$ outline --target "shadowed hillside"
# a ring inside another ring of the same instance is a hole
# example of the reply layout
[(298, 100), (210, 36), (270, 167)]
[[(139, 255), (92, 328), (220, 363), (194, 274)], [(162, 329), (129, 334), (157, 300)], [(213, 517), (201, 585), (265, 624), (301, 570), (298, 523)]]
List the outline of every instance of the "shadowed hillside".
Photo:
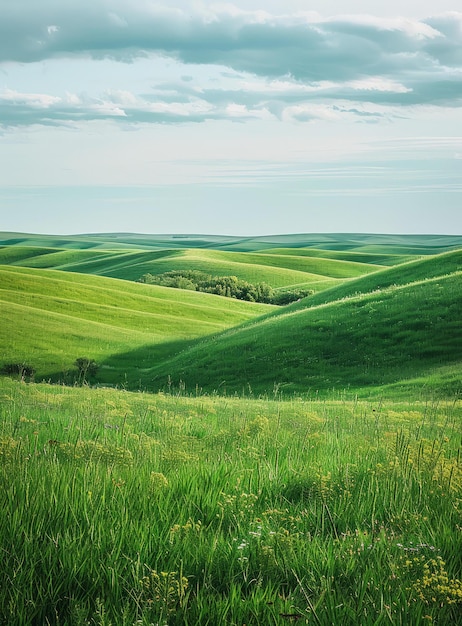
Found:
[(391, 384), (424, 374), (431, 375), (433, 369), (450, 364), (457, 365), (461, 362), (462, 346), (462, 271), (451, 274), (388, 287), (368, 293), (276, 315), (206, 339), (159, 367), (153, 367), (154, 381), (160, 386), (167, 375), (191, 388), (197, 385), (209, 391), (216, 389), (241, 392), (248, 384), (255, 392), (270, 392), (275, 388), (301, 392), (315, 389), (342, 388)]

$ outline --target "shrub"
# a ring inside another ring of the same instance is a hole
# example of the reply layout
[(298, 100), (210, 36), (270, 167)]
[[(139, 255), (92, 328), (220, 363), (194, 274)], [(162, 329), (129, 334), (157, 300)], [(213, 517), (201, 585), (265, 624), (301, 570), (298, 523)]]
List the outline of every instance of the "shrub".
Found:
[(79, 382), (82, 383), (86, 381), (88, 377), (94, 377), (96, 374), (99, 366), (94, 360), (85, 357), (81, 357), (76, 359), (74, 363), (78, 370), (79, 376)]
[(34, 376), (35, 372), (35, 368), (29, 364), (21, 363), (8, 363), (3, 366), (2, 372), (7, 375), (18, 375), (22, 378), (30, 378)]
[(275, 293), (272, 299), (271, 298), (271, 303), (277, 305), (287, 305), (314, 294), (314, 290), (308, 289), (290, 289)]

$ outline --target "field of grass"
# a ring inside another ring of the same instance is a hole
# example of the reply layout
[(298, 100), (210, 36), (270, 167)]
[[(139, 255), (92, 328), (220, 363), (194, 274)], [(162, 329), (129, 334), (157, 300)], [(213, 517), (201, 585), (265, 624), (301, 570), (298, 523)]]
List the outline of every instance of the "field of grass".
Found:
[[(25, 362), (37, 369), (37, 380), (73, 380), (75, 359), (83, 356), (99, 363), (98, 382), (156, 391), (172, 384), (225, 393), (241, 392), (250, 386), (255, 393), (271, 393), (274, 387), (296, 393), (400, 384), (409, 388), (409, 380), (427, 376), (434, 387), (441, 385), (440, 369), (449, 366), (454, 373), (446, 378), (443, 388), (455, 390), (461, 385), (457, 371), (461, 361), (462, 257), (461, 250), (428, 256), (383, 269), (373, 265), (289, 254), (236, 253), (210, 250), (170, 251), (131, 251), (116, 255), (118, 271), (141, 272), (147, 262), (160, 267), (159, 271), (184, 268), (209, 269), (213, 266), (216, 273), (238, 273), (253, 282), (255, 267), (268, 273), (273, 282), (311, 276), (323, 290), (288, 307), (258, 305), (215, 296), (71, 272), (29, 269), (11, 265), (0, 269), (0, 291), (2, 354), (0, 365)], [(312, 274), (282, 266), (301, 262), (321, 274)], [(354, 278), (360, 265), (369, 274)], [(54, 253), (74, 257), (74, 249)], [(257, 265), (259, 258), (269, 263)], [(95, 259), (96, 264), (108, 261)]]
[[(43, 269), (63, 269), (64, 267), (104, 261), (108, 264), (117, 256), (118, 257), (120, 253), (114, 252), (87, 250), (70, 250), (42, 249), (38, 248), (38, 254), (34, 258), (28, 257), (13, 264), (18, 266)], [(2, 254), (6, 249), (0, 250), (0, 261), (2, 261)], [(40, 255), (41, 250), (46, 251)], [(16, 248), (17, 251), (22, 248)]]
[(147, 273), (155, 275), (174, 270), (197, 270), (216, 275), (234, 275), (241, 279), (251, 282), (265, 282), (274, 287), (283, 287), (295, 284), (324, 281), (330, 277), (316, 275), (306, 272), (302, 269), (288, 269), (275, 263), (269, 267), (265, 264), (242, 259), (248, 253), (236, 253), (201, 250), (186, 250), (167, 255), (163, 254), (155, 258), (139, 262), (136, 258), (134, 263), (127, 263), (115, 266), (109, 265), (98, 273), (127, 280), (137, 280)]
[(462, 523), (461, 400), (454, 397), (441, 401), (362, 401), (339, 396), (328, 399), (259, 400), (238, 398), (155, 395), (111, 390), (28, 384), (0, 378), (0, 553), (0, 623), (10, 626), (82, 625), (283, 626), (293, 623), (325, 625), (370, 626), (462, 623)]
[(145, 273), (155, 275), (174, 270), (199, 270), (209, 274), (221, 276), (236, 275), (239, 279), (254, 283), (265, 282), (278, 291), (293, 288), (310, 289), (317, 293), (347, 283), (351, 280), (412, 259), (462, 247), (462, 237), (442, 236), (419, 236), (342, 234), (286, 235), (247, 238), (197, 235), (158, 235), (114, 234), (74, 235), (69, 237), (12, 233), (0, 233), (0, 264), (98, 275), (137, 282)]
[[(290, 624), (360, 626), (462, 625), (462, 237), (367, 235), (288, 235), (246, 238), (233, 237), (108, 234), (65, 237), (0, 233), (0, 364), (28, 364), (36, 368), (35, 383), (27, 376), (0, 377), (0, 626), (285, 626)], [(133, 282), (145, 273), (160, 273), (177, 269), (194, 269), (269, 284), (279, 289), (296, 285), (314, 288), (314, 295), (286, 307), (276, 307), (212, 295)], [(82, 382), (74, 362), (81, 357), (94, 359), (99, 367), (95, 377)]]
[[(0, 367), (8, 363), (27, 363), (36, 368), (37, 379), (67, 380), (73, 376), (75, 359), (82, 357), (92, 358), (99, 364), (114, 358), (112, 366), (103, 365), (98, 377), (100, 382), (122, 384), (128, 377), (133, 385), (144, 369), (164, 358), (181, 345), (198, 337), (216, 332), (262, 314), (274, 307), (224, 298), (207, 294), (132, 283), (108, 278), (55, 271), (26, 269), (12, 266), (0, 266), (0, 311), (1, 317), (0, 336), (2, 348)], [(123, 355), (135, 349), (139, 350), (136, 360), (126, 360)]]
[(352, 281), (346, 282), (322, 293), (317, 293), (294, 307), (303, 308), (307, 306), (315, 306), (375, 291), (409, 283), (447, 276), (462, 271), (462, 249), (456, 251), (429, 256), (404, 263), (391, 268), (386, 268)]

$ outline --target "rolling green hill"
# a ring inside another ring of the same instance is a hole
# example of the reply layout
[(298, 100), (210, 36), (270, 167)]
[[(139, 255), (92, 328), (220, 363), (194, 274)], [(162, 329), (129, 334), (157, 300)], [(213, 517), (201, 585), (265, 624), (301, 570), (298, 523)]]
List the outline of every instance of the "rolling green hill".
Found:
[(359, 294), (363, 294), (390, 287), (433, 278), (448, 275), (462, 270), (462, 249), (456, 251), (429, 256), (405, 263), (398, 266), (381, 270), (353, 281), (346, 282), (322, 293), (318, 293), (292, 306), (295, 308), (303, 308), (307, 306), (314, 306), (346, 298)]
[[(62, 237), (1, 233), (0, 264), (1, 364), (27, 362), (36, 368), (38, 378), (72, 381), (73, 363), (79, 356), (94, 359), (100, 366), (97, 382), (157, 390), (170, 381), (211, 391), (239, 392), (250, 388), (259, 393), (280, 389), (290, 392), (396, 385), (417, 387), (423, 379), (450, 388), (458, 385), (462, 329), (462, 249), (454, 249), (461, 237), (373, 235), (304, 235), (246, 238), (199, 236), (97, 235)], [(234, 275), (251, 283), (264, 282), (279, 290), (297, 286), (314, 290), (315, 294), (287, 307), (258, 305), (202, 293), (136, 283), (146, 273), (158, 275), (168, 271), (193, 269), (216, 275)]]
[[(0, 252), (0, 375), (0, 392), (0, 624), (106, 624), (287, 624), (292, 623), (378, 626), (388, 624), (461, 624), (461, 558), (460, 507), (462, 499), (461, 428), (462, 398), (462, 242), (456, 237), (327, 235), (244, 238), (196, 236), (90, 235), (70, 238), (4, 234)], [(136, 282), (144, 272), (160, 273), (174, 269), (199, 270), (267, 282), (281, 290), (297, 284), (314, 288), (314, 294), (287, 306), (274, 306)], [(78, 374), (79, 359), (96, 361), (97, 373)], [(18, 377), (15, 366), (35, 367), (35, 379), (23, 369)]]
[(319, 291), (337, 284), (341, 281), (377, 271), (382, 266), (364, 261), (360, 262), (350, 259), (337, 259), (315, 256), (293, 254), (234, 252), (199, 248), (154, 250), (80, 250), (64, 248), (33, 248), (29, 246), (16, 245), (0, 248), (0, 263), (10, 264), (16, 266), (59, 270), (105, 276), (133, 281), (137, 281), (145, 274), (157, 275), (174, 270), (199, 270), (212, 275), (224, 276), (234, 275), (243, 280), (253, 283), (265, 282), (274, 288), (287, 288), (295, 285)]
[(319, 290), (338, 284), (340, 279), (377, 270), (375, 265), (299, 257), (291, 257), (280, 255), (263, 255), (247, 253), (238, 253), (197, 249), (149, 251), (109, 251), (55, 250), (35, 248), (7, 247), (0, 250), (0, 262), (22, 267), (51, 269), (123, 279), (129, 281), (137, 281), (145, 274), (157, 275), (174, 270), (198, 270), (215, 275), (234, 275), (243, 280), (255, 283), (266, 282), (274, 288), (281, 288), (300, 285)]
[(72, 274), (50, 270), (36, 270), (0, 265), (0, 335), (2, 350), (0, 366), (10, 363), (27, 363), (37, 368), (37, 378), (50, 377), (54, 380), (61, 379), (73, 366), (74, 361), (81, 356), (95, 359), (98, 363), (134, 349), (145, 351), (143, 357), (128, 361), (122, 357), (117, 363), (102, 370), (98, 379), (104, 382), (123, 382), (126, 373), (133, 380), (139, 370), (163, 358), (172, 350), (172, 346), (227, 328), (273, 308), (269, 306), (239, 301), (212, 295), (133, 283), (101, 277)]
[[(263, 256), (261, 263), (258, 255), (217, 251), (188, 249), (179, 251), (133, 253), (119, 257), (119, 261), (111, 260), (96, 271), (101, 275), (111, 276), (128, 280), (137, 280), (147, 273), (155, 275), (174, 270), (188, 270), (193, 269), (216, 275), (235, 275), (239, 278), (253, 282), (266, 282), (274, 287), (280, 287), (309, 282), (317, 282), (321, 279), (331, 279), (329, 275), (318, 275), (304, 270), (308, 263), (285, 262), (285, 257), (274, 257), (271, 262)], [(75, 271), (81, 271), (82, 267), (76, 266)], [(96, 269), (93, 265), (92, 272)]]
[[(118, 257), (120, 253), (106, 251), (102, 252), (91, 250), (77, 250), (40, 248), (36, 248), (37, 253), (35, 256), (29, 255), (10, 264), (24, 267), (48, 269), (62, 269), (66, 267), (76, 265), (76, 266), (98, 261), (104, 260), (106, 264), (111, 262), (114, 258)], [(0, 249), (0, 260), (2, 264), (6, 262), (3, 254), (6, 249)], [(19, 246), (11, 250), (22, 250)]]
[[(255, 392), (270, 392), (275, 387), (300, 392), (332, 388), (354, 388), (392, 384), (420, 376), (431, 376), (435, 369), (450, 365), (454, 366), (453, 384), (461, 386), (460, 371), (462, 348), (462, 272), (460, 268), (460, 253), (432, 258), (425, 269), (433, 268), (433, 276), (426, 278), (418, 277), (425, 266), (419, 263), (407, 268), (408, 283), (394, 284), (395, 268), (381, 272), (385, 287), (373, 289), (367, 293), (351, 293), (334, 300), (335, 289), (325, 293), (306, 298), (304, 310), (293, 306), (267, 317), (201, 341), (158, 367), (152, 367), (153, 381), (160, 386), (166, 375), (191, 387), (198, 386), (207, 390), (218, 389), (229, 392), (242, 392), (248, 384)], [(350, 287), (356, 286), (367, 279), (350, 282)], [(308, 307), (311, 301), (326, 300)], [(452, 274), (446, 271), (452, 266)]]
[(145, 274), (157, 275), (174, 270), (199, 270), (212, 275), (234, 275), (241, 279), (252, 283), (265, 282), (274, 289), (303, 288), (319, 292), (364, 275), (423, 256), (451, 250), (462, 245), (461, 236), (337, 234), (308, 234), (243, 237), (198, 235), (143, 235), (118, 233), (59, 236), (12, 233), (0, 233), (0, 263), (24, 267), (52, 269), (137, 281)]
[(312, 248), (275, 248), (267, 250), (263, 250), (260, 252), (270, 254), (300, 256), (347, 261), (372, 265), (387, 266), (395, 265), (413, 259), (416, 255), (403, 255), (387, 253), (347, 251), (327, 250)]

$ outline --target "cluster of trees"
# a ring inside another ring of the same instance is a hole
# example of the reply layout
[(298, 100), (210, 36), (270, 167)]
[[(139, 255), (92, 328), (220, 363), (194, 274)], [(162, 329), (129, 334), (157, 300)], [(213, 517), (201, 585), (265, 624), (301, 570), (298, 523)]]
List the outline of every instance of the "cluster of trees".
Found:
[(237, 299), (255, 302), (281, 305), (285, 305), (312, 294), (313, 290), (301, 289), (293, 289), (277, 292), (269, 285), (263, 282), (254, 284), (233, 276), (215, 276), (196, 270), (174, 270), (159, 275), (145, 274), (140, 278), (138, 282), (209, 293)]

